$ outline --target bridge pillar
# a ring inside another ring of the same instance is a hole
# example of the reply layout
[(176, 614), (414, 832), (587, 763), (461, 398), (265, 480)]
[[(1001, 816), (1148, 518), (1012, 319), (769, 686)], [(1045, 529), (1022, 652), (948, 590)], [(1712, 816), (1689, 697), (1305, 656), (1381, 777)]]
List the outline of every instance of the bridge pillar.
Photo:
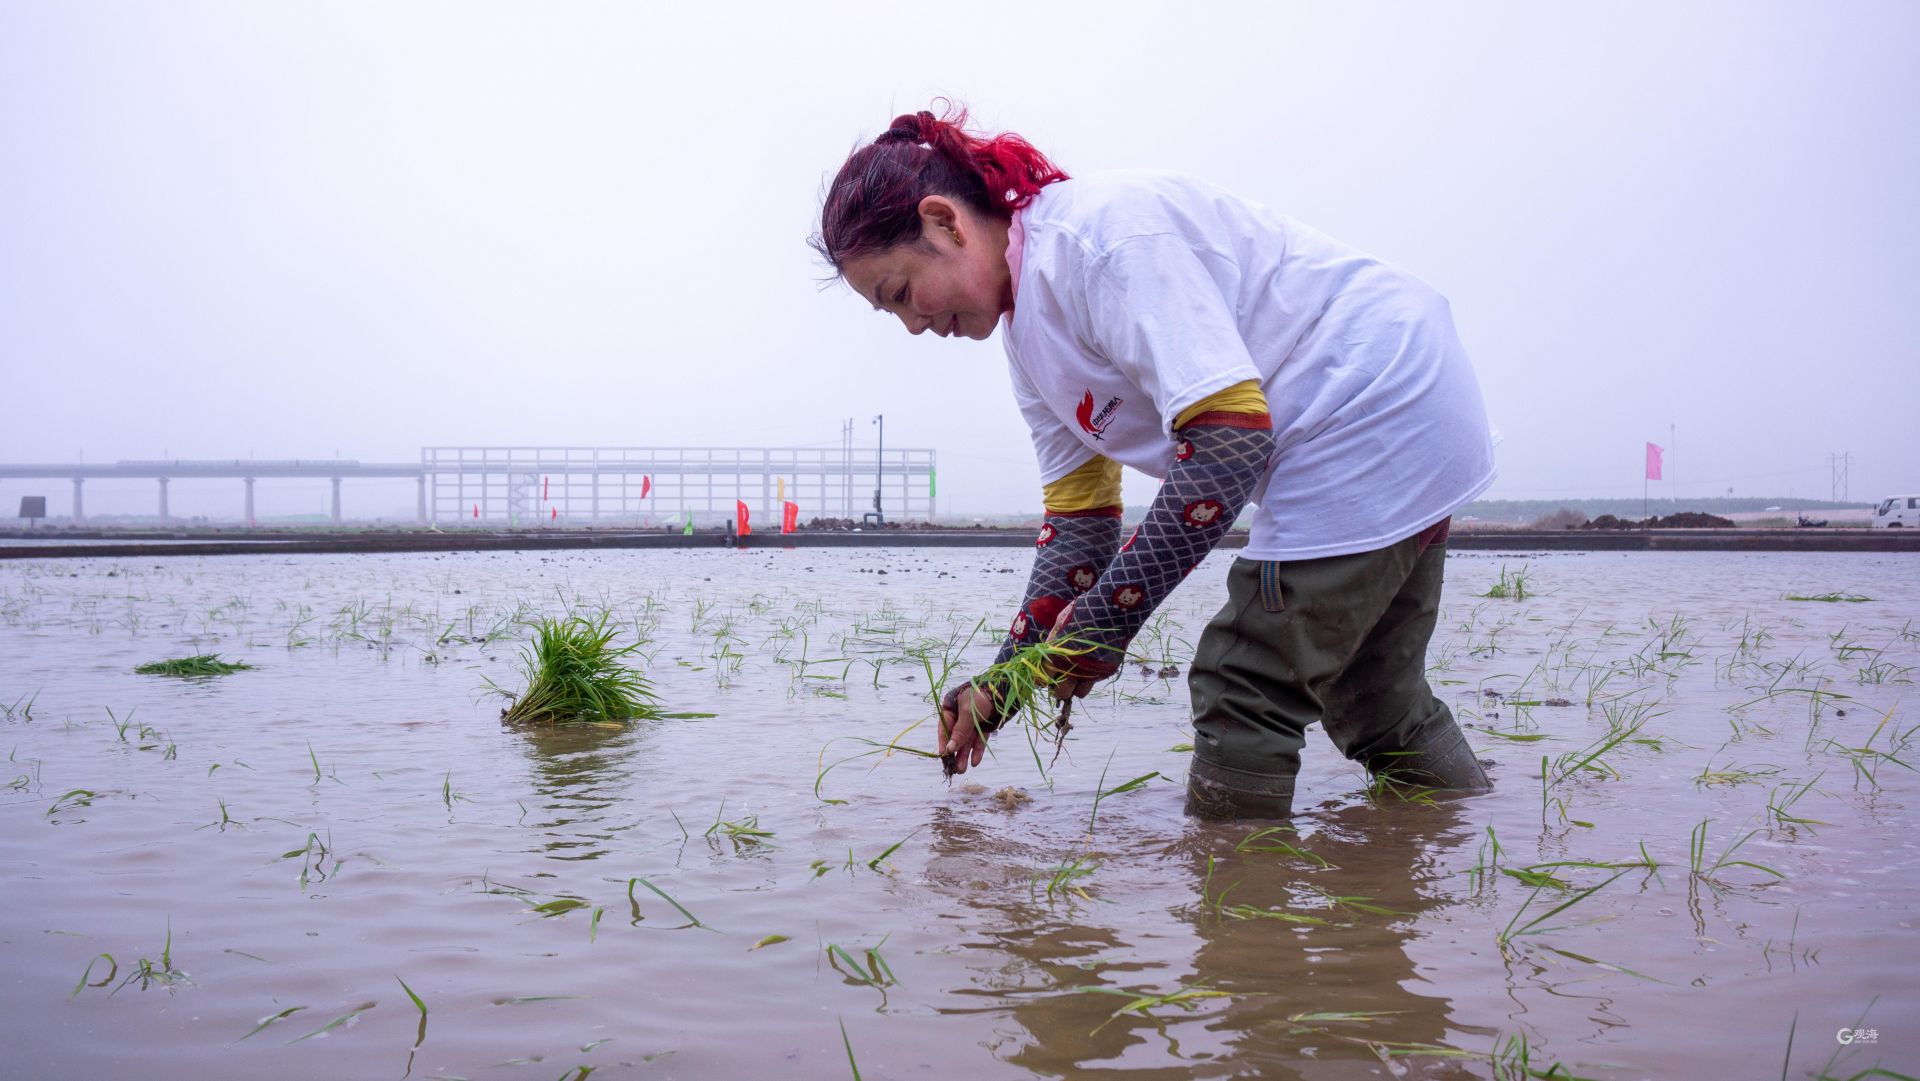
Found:
[(244, 522), (248, 527), (252, 527), (256, 524), (255, 503), (255, 478), (251, 477), (243, 478), (245, 496), (244, 501)]
[(85, 522), (84, 499), (83, 494), (84, 478), (74, 477), (72, 480), (73, 492), (72, 511), (71, 518), (74, 523)]
[(169, 478), (163, 476), (158, 478), (158, 510), (160, 521), (164, 524), (170, 521), (168, 498), (168, 492)]
[(342, 478), (336, 476), (331, 479), (331, 521), (337, 524), (342, 521), (341, 504), (341, 490)]
[(418, 524), (427, 524), (427, 495), (426, 476), (423, 472), (417, 479), (417, 506), (416, 519)]

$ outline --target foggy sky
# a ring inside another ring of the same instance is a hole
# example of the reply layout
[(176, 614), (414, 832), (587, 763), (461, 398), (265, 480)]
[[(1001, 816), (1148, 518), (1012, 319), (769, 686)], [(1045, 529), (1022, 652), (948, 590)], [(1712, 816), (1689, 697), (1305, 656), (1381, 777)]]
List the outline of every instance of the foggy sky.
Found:
[[(1221, 184), (1419, 274), (1448, 296), (1504, 439), (1494, 498), (1638, 495), (1642, 441), (1676, 442), (1667, 494), (1827, 495), (1829, 452), (1851, 451), (1854, 499), (1920, 488), (1920, 214), (1920, 7), (1910, 3), (1499, 5), (748, 4), (56, 4), (3, 0), (0, 20), (0, 461), (342, 456), (415, 461), (423, 444), (837, 445), (841, 421), (887, 416), (887, 444), (938, 449), (943, 512), (1037, 509), (1038, 479), (998, 342), (917, 339), (835, 284), (806, 247), (823, 181), (859, 141), (940, 93), (966, 102), (985, 126), (1020, 131), (1072, 173), (1124, 167), (1178, 168)], [(348, 514), (411, 516), (412, 484), (348, 486)], [(174, 513), (237, 513), (238, 484), (175, 484)], [(261, 483), (260, 514), (323, 510), (325, 485)], [(151, 511), (151, 484), (88, 484), (90, 512)], [(34, 491), (65, 514), (65, 482), (0, 482), (0, 514)], [(1145, 502), (1153, 483), (1131, 477), (1129, 501)]]

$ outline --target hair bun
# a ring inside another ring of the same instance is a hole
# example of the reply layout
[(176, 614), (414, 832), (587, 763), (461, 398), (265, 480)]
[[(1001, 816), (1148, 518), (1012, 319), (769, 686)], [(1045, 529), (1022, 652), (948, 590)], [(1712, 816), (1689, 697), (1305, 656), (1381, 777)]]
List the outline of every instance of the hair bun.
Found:
[(923, 110), (916, 113), (902, 114), (894, 119), (886, 131), (875, 142), (890, 142), (902, 141), (933, 146), (942, 128), (946, 126), (932, 111)]

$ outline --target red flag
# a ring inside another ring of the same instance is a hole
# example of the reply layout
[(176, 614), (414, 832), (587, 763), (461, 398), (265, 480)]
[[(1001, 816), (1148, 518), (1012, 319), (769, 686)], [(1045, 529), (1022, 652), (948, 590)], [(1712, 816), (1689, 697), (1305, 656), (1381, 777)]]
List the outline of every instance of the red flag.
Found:
[(643, 480), (641, 498), (645, 499), (648, 495), (651, 487), (650, 476), (643, 474)]
[(749, 507), (742, 501), (736, 499), (736, 514), (737, 534), (742, 536), (751, 534)]
[(550, 477), (543, 477), (543, 489), (542, 500), (547, 502), (550, 482)]
[(1657, 480), (1662, 479), (1663, 448), (1648, 441), (1645, 445), (1645, 479), (1650, 480)]
[(797, 519), (798, 509), (797, 504), (791, 501), (785, 501), (783, 505), (781, 530), (782, 534), (790, 534), (795, 532), (797, 528)]
[(552, 511), (550, 521), (557, 521), (557, 506)]
[(477, 503), (475, 503), (473, 509), (473, 517), (477, 520), (480, 516), (479, 508)]

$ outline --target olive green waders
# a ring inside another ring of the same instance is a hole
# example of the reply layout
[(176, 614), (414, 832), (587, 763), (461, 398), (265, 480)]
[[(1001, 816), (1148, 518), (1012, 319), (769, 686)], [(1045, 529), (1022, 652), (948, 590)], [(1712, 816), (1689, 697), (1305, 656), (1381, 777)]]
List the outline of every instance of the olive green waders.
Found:
[(1188, 791), (1187, 812), (1202, 818), (1286, 817), (1290, 812), (1306, 729), (1318, 720), (1343, 755), (1390, 779), (1434, 789), (1484, 789), (1491, 785), (1447, 706), (1435, 697), (1425, 675), (1425, 651), (1437, 621), (1446, 548), (1446, 523), (1376, 551), (1301, 561), (1235, 560), (1229, 574), (1229, 601), (1204, 630), (1189, 674), (1196, 733)]

